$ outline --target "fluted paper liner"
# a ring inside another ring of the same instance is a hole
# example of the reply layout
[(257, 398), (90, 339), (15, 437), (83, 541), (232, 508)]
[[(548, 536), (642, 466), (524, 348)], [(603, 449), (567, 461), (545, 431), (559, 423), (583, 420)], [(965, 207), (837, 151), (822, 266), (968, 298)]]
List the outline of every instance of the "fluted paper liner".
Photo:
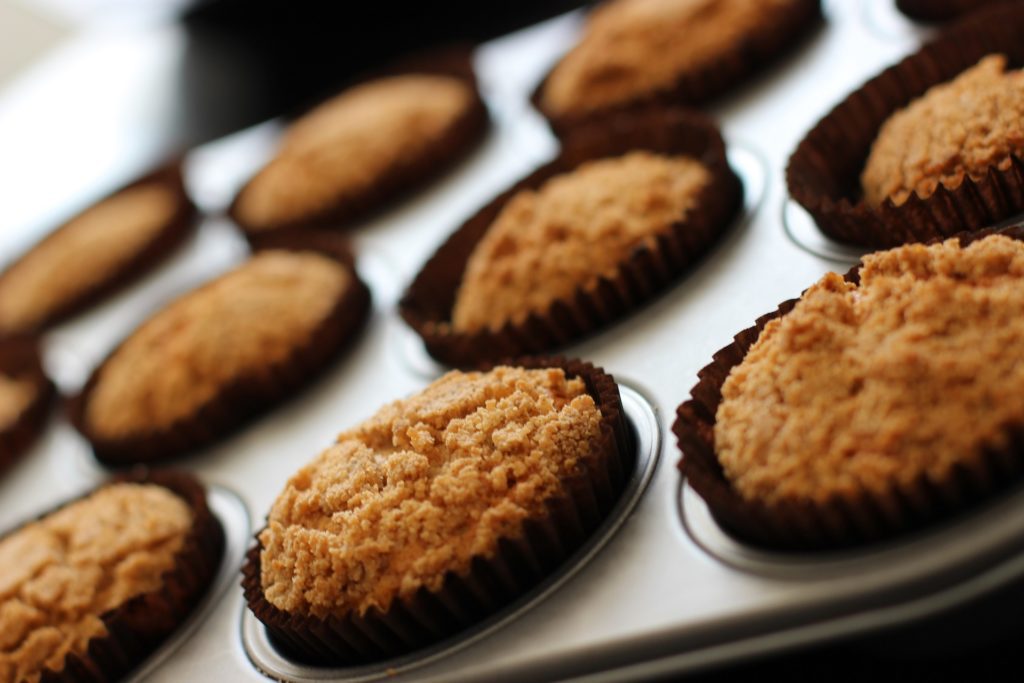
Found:
[[(86, 210), (126, 190), (145, 184), (157, 182), (174, 193), (176, 206), (174, 214), (170, 218), (141, 250), (118, 266), (115, 271), (106, 274), (90, 286), (84, 288), (32, 328), (21, 332), (30, 333), (42, 331), (83, 311), (129, 285), (150, 271), (167, 257), (193, 233), (198, 223), (198, 212), (185, 191), (180, 163), (172, 162), (122, 187), (97, 201), (64, 223), (31, 248), (26, 255), (51, 239), (57, 239), (64, 228)], [(0, 275), (0, 283), (9, 269), (13, 267), (24, 255), (10, 264)]]
[(878, 207), (869, 206), (861, 197), (859, 180), (872, 144), (885, 120), (935, 85), (951, 80), (988, 54), (999, 53), (1007, 56), (1008, 68), (1024, 67), (1024, 4), (995, 5), (967, 16), (915, 53), (871, 79), (828, 113), (804, 138), (790, 158), (786, 175), (791, 196), (809, 211), (824, 234), (836, 240), (872, 248), (884, 248), (911, 242), (920, 242), (988, 227), (1024, 211), (1024, 160), (1014, 154), (1007, 170), (991, 166), (980, 180), (967, 176), (959, 186), (950, 190), (940, 183), (934, 194), (924, 199), (914, 193), (899, 207), (888, 198)]
[(545, 515), (525, 521), (518, 536), (502, 538), (492, 557), (476, 556), (466, 574), (448, 572), (440, 589), (434, 592), (423, 587), (410, 596), (397, 596), (386, 611), (371, 607), (365, 614), (348, 613), (321, 619), (310, 615), (285, 613), (268, 602), (262, 592), (259, 539), (246, 558), (242, 583), (250, 610), (266, 627), (272, 639), (286, 655), (310, 664), (357, 665), (399, 656), (434, 643), (470, 627), (527, 592), (552, 573), (578, 549), (614, 506), (635, 463), (635, 454), (615, 379), (587, 362), (556, 357), (522, 359), (510, 364), (529, 368), (560, 367), (571, 377), (581, 377), (601, 412), (602, 443), (577, 472), (563, 479), (563, 495), (544, 500)]
[[(575, 128), (564, 140), (561, 154), (498, 196), (459, 227), (429, 259), (405, 293), (399, 305), (402, 317), (423, 339), (428, 353), (440, 361), (454, 367), (473, 367), (502, 358), (547, 352), (578, 340), (618, 320), (663, 291), (706, 253), (741, 209), (743, 188), (726, 160), (724, 143), (714, 123), (697, 112), (670, 108), (656, 108), (624, 114), (614, 114)], [(453, 331), (450, 321), (456, 295), (471, 253), (509, 200), (520, 191), (537, 189), (553, 176), (570, 172), (586, 161), (622, 155), (639, 149), (667, 155), (687, 155), (705, 163), (713, 179), (703, 188), (685, 218), (672, 224), (656, 238), (654, 247), (640, 245), (611, 276), (602, 276), (593, 288), (579, 287), (571, 299), (555, 301), (547, 311), (532, 313), (520, 323), (509, 322), (497, 331), (486, 329), (474, 332)]]
[[(548, 121), (554, 131), (560, 138), (582, 122), (614, 112), (624, 112), (653, 105), (664, 106), (694, 106), (704, 104), (733, 91), (740, 85), (780, 59), (812, 34), (823, 22), (820, 0), (796, 0), (778, 8), (770, 21), (759, 27), (755, 34), (737, 42), (721, 55), (705, 64), (680, 73), (671, 85), (617, 104), (577, 113), (556, 113), (547, 108), (543, 101), (543, 92), (550, 77), (550, 71), (531, 96), (531, 103)], [(686, 40), (685, 35), (680, 35), (680, 40)]]
[(44, 374), (38, 349), (38, 340), (33, 337), (22, 336), (0, 340), (0, 374), (16, 378), (30, 378), (36, 388), (36, 394), (30, 403), (7, 428), (0, 427), (0, 475), (15, 462), (33, 442), (45, 426), (56, 391), (53, 382)]
[(105, 366), (121, 346), (114, 350), (92, 374), (81, 392), (68, 403), (68, 410), (72, 423), (91, 443), (96, 458), (107, 466), (121, 466), (138, 463), (150, 463), (175, 457), (208, 445), (226, 436), (281, 402), (319, 375), (320, 371), (350, 346), (367, 320), (370, 309), (370, 292), (352, 266), (354, 261), (346, 239), (336, 234), (311, 231), (296, 231), (267, 238), (260, 248), (318, 252), (348, 266), (353, 281), (323, 321), (306, 340), (295, 346), (286, 360), (272, 367), (257, 368), (251, 373), (223, 386), (215, 396), (192, 415), (161, 428), (124, 438), (104, 438), (94, 433), (85, 417), (90, 395), (101, 378)]
[(272, 228), (254, 229), (238, 214), (237, 206), (241, 196), (248, 190), (251, 179), (241, 188), (228, 209), (228, 215), (255, 247), (269, 234), (284, 230), (303, 229), (346, 229), (378, 210), (388, 206), (440, 176), (465, 157), (483, 138), (488, 128), (489, 119), (486, 107), (480, 96), (472, 63), (472, 49), (468, 47), (453, 47), (407, 58), (388, 67), (363, 76), (335, 94), (341, 94), (349, 88), (384, 77), (419, 74), (449, 76), (465, 82), (473, 92), (473, 100), (467, 109), (430, 148), (421, 158), (402, 160), (404, 164), (358, 195), (339, 197), (322, 209), (303, 217), (279, 223)]
[[(901, 486), (894, 485), (884, 496), (861, 492), (844, 497), (836, 496), (822, 504), (788, 501), (772, 505), (743, 499), (729, 483), (715, 454), (714, 434), (715, 416), (722, 399), (721, 388), (733, 367), (739, 365), (768, 322), (789, 313), (799, 300), (793, 299), (781, 303), (777, 310), (757, 319), (754, 326), (738, 333), (731, 344), (715, 353), (712, 362), (698, 373), (699, 381), (691, 391), (691, 398), (679, 406), (673, 429), (683, 456), (679, 466), (687, 481), (704, 499), (718, 523), (744, 541), (780, 549), (820, 549), (856, 545), (877, 541), (922, 527), (960, 511), (1021, 479), (1024, 469), (1024, 424), (1009, 429), (1009, 444), (1004, 449), (985, 449), (976, 457), (967, 457), (953, 469), (947, 481), (934, 481), (923, 475)], [(997, 232), (1024, 241), (1024, 228), (1016, 227), (998, 231), (986, 230), (957, 236), (963, 246)], [(845, 275), (846, 281), (858, 283), (860, 263)]]
[[(137, 666), (165, 640), (189, 614), (206, 592), (220, 565), (224, 543), (224, 535), (220, 524), (207, 507), (205, 490), (195, 478), (187, 473), (170, 471), (156, 472), (139, 469), (115, 477), (106, 485), (122, 482), (153, 484), (167, 488), (187, 503), (193, 516), (192, 525), (175, 557), (175, 565), (163, 574), (160, 588), (136, 596), (100, 616), (107, 630), (107, 635), (90, 640), (85, 655), (68, 654), (60, 671), (46, 669), (41, 677), (41, 683), (90, 683), (119, 680)], [(67, 505), (92, 495), (96, 489), (38, 516), (42, 519)], [(5, 537), (18, 531), (22, 525), (1, 536)]]

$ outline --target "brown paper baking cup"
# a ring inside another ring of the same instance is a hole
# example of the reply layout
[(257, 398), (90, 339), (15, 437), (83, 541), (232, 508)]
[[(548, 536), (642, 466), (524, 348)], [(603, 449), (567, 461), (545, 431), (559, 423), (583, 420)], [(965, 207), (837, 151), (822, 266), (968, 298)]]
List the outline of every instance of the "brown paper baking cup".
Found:
[(472, 49), (468, 47), (455, 47), (406, 58), (388, 67), (372, 72), (349, 84), (349, 88), (374, 80), (392, 76), (418, 74), (449, 76), (463, 81), (470, 87), (474, 95), (471, 105), (445, 132), (426, 153), (419, 157), (403, 159), (401, 165), (358, 196), (342, 197), (317, 212), (264, 229), (255, 229), (240, 216), (237, 207), (242, 195), (248, 190), (251, 180), (237, 193), (228, 210), (228, 215), (254, 245), (269, 233), (281, 230), (303, 229), (347, 229), (360, 220), (400, 199), (441, 175), (466, 156), (483, 138), (487, 130), (489, 119), (486, 107), (481, 99), (472, 65)]
[(795, 0), (778, 9), (771, 20), (760, 26), (755, 34), (745, 37), (720, 56), (706, 64), (680, 74), (672, 84), (664, 89), (611, 106), (577, 113), (555, 113), (543, 104), (543, 95), (550, 73), (541, 82), (531, 96), (531, 103), (548, 121), (553, 130), (560, 138), (578, 124), (590, 118), (615, 111), (625, 111), (657, 105), (665, 106), (700, 105), (732, 91), (743, 82), (756, 75), (791, 51), (823, 24), (820, 0)]
[(30, 403), (12, 423), (6, 427), (0, 427), (0, 475), (13, 464), (33, 442), (45, 426), (56, 392), (53, 382), (44, 374), (38, 349), (38, 340), (33, 337), (11, 337), (0, 341), (0, 375), (16, 378), (30, 378), (36, 388), (36, 394)]
[[(195, 478), (184, 472), (152, 472), (141, 469), (112, 478), (109, 484), (124, 482), (155, 484), (167, 488), (187, 503), (193, 515), (193, 524), (176, 556), (174, 566), (163, 574), (161, 588), (138, 595), (101, 616), (108, 635), (91, 639), (85, 655), (68, 654), (60, 671), (46, 670), (41, 677), (41, 683), (90, 683), (119, 680), (152, 653), (188, 615), (203, 596), (219, 566), (223, 552), (224, 534), (220, 524), (207, 507), (205, 490)], [(42, 519), (69, 504), (87, 498), (99, 489), (95, 489), (38, 517)], [(23, 525), (4, 534), (2, 538), (17, 532)]]
[(988, 54), (1005, 53), (1010, 68), (1024, 67), (1024, 3), (1000, 4), (972, 14), (943, 32), (919, 51), (881, 73), (843, 100), (806, 135), (790, 158), (786, 174), (790, 195), (812, 214), (821, 231), (833, 239), (873, 248), (885, 248), (909, 242), (919, 242), (985, 228), (1024, 211), (1024, 160), (1013, 155), (1008, 170), (991, 167), (980, 181), (966, 177), (959, 187), (949, 189), (940, 184), (935, 193), (924, 199), (913, 193), (900, 207), (887, 199), (878, 208), (867, 205), (862, 199), (858, 180), (878, 131), (885, 120), (935, 85), (950, 80)]
[[(129, 285), (147, 273), (166, 258), (193, 233), (198, 223), (198, 212), (185, 190), (180, 162), (176, 161), (155, 170), (119, 189), (93, 204), (93, 206), (121, 192), (145, 184), (158, 183), (175, 193), (176, 209), (171, 218), (142, 249), (112, 272), (99, 279), (91, 286), (84, 288), (54, 311), (31, 330), (21, 330), (22, 334), (36, 332), (46, 329), (83, 311)], [(24, 255), (55, 239), (73, 218), (56, 229)], [(7, 272), (17, 261), (0, 273), (1, 284)]]
[[(615, 322), (666, 289), (705, 254), (727, 227), (742, 206), (742, 185), (726, 161), (724, 144), (714, 123), (697, 112), (672, 108), (659, 108), (610, 115), (579, 126), (563, 139), (562, 153), (497, 197), (459, 227), (426, 263), (399, 302), (401, 316), (422, 337), (429, 355), (453, 367), (472, 367), (498, 359), (545, 352), (565, 346)], [(654, 247), (640, 246), (609, 276), (600, 277), (595, 287), (579, 288), (571, 300), (558, 300), (546, 311), (533, 313), (520, 323), (508, 323), (496, 331), (461, 332), (450, 329), (451, 313), (466, 264), (479, 241), (510, 199), (521, 191), (537, 189), (553, 176), (570, 172), (586, 161), (621, 155), (640, 149), (662, 154), (692, 156), (707, 165), (713, 180), (703, 189), (685, 219), (675, 222), (657, 237)]]
[[(719, 524), (742, 540), (772, 548), (794, 550), (835, 548), (869, 543), (920, 528), (961, 511), (1020, 480), (1024, 472), (1024, 425), (1013, 426), (1008, 432), (1008, 444), (1005, 448), (984, 450), (977, 456), (959, 463), (946, 481), (935, 481), (924, 476), (893, 487), (884, 495), (871, 495), (865, 492), (835, 497), (821, 504), (790, 502), (768, 505), (743, 499), (730, 485), (715, 454), (714, 431), (716, 414), (722, 399), (721, 388), (733, 367), (740, 363), (767, 323), (786, 314), (798, 303), (796, 299), (781, 303), (777, 310), (757, 319), (754, 326), (738, 333), (731, 344), (714, 354), (713, 361), (698, 373), (699, 381), (691, 391), (691, 398), (679, 407), (673, 429), (683, 456), (679, 467), (692, 488), (702, 496)], [(1024, 241), (1024, 228), (1018, 226), (1001, 230), (985, 230), (956, 236), (963, 246), (995, 233)], [(844, 275), (847, 281), (858, 283), (860, 263)]]
[(221, 388), (219, 393), (189, 417), (181, 419), (166, 427), (124, 438), (104, 438), (94, 433), (84, 417), (91, 394), (102, 375), (105, 366), (121, 347), (116, 348), (92, 374), (81, 392), (68, 402), (68, 412), (72, 423), (92, 445), (95, 456), (101, 463), (114, 467), (165, 460), (196, 450), (223, 438), (286, 399), (312, 380), (356, 339), (370, 312), (370, 292), (352, 267), (353, 259), (347, 240), (337, 234), (312, 231), (294, 231), (267, 239), (261, 249), (279, 249), (295, 251), (314, 251), (348, 265), (353, 283), (337, 302), (329, 314), (308, 339), (294, 348), (286, 361), (237, 379)]
[(544, 500), (544, 514), (524, 522), (518, 535), (501, 539), (492, 556), (476, 556), (466, 573), (448, 572), (440, 589), (434, 592), (422, 586), (415, 594), (397, 597), (386, 611), (373, 608), (361, 615), (351, 613), (322, 619), (302, 614), (291, 614), (278, 609), (264, 598), (261, 582), (261, 546), (259, 542), (249, 552), (243, 570), (243, 587), (250, 610), (266, 627), (272, 639), (284, 653), (307, 663), (342, 665), (361, 664), (399, 656), (444, 639), (466, 629), (527, 592), (570, 558), (613, 507), (636, 460), (615, 380), (599, 368), (581, 361), (550, 357), (521, 359), (512, 364), (529, 368), (559, 367), (570, 377), (581, 377), (602, 414), (602, 442), (600, 448), (586, 460), (578, 473), (563, 479), (563, 495)]
[(927, 22), (945, 22), (956, 18), (975, 10), (1002, 0), (895, 0), (896, 7), (905, 15), (914, 19)]

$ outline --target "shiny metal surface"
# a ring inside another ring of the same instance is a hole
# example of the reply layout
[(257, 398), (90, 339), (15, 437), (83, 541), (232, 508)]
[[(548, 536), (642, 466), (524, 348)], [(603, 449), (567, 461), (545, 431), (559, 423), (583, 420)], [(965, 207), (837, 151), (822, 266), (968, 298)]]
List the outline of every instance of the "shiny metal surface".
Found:
[[(650, 400), (665, 438), (649, 484), (616, 534), (553, 593), (518, 612), (516, 618), (454, 651), (388, 680), (502, 681), (558, 679), (621, 680), (684, 671), (731, 659), (860, 632), (934, 614), (1024, 576), (1022, 495), (1013, 495), (943, 528), (849, 557), (783, 558), (750, 550), (722, 535), (692, 493), (680, 488), (675, 444), (669, 431), (676, 406), (686, 398), (700, 368), (739, 331), (834, 268), (844, 272), (858, 254), (807, 246), (813, 236), (787, 201), (783, 172), (789, 154), (809, 127), (858, 84), (917, 47), (924, 33), (896, 14), (889, 0), (830, 0), (827, 26), (798, 52), (709, 111), (720, 123), (750, 201), (745, 218), (674, 288), (618, 325), (564, 351), (602, 366)], [(380, 405), (422, 387), (442, 370), (426, 356), (393, 310), (400, 292), (440, 241), (467, 216), (498, 192), (555, 154), (558, 146), (526, 99), (537, 82), (577, 35), (581, 18), (574, 13), (485, 44), (477, 51), (476, 66), (495, 126), (479, 150), (436, 184), (353, 231), (361, 271), (374, 293), (374, 313), (360, 342), (309, 389), (239, 434), (180, 463), (207, 481), (237, 490), (259, 525), (286, 477), (330, 443), (335, 434), (372, 414)], [(57, 329), (47, 341), (46, 365), (66, 391), (74, 388), (119, 339), (162, 303), (245, 258), (244, 244), (220, 214), (241, 182), (270, 154), (281, 125), (272, 121), (194, 150), (187, 159), (188, 186), (208, 216), (197, 238), (168, 263), (128, 292)], [(0, 482), (0, 528), (84, 489), (102, 475), (77, 434), (57, 418), (32, 452)], [(146, 679), (157, 681), (265, 680), (242, 647), (242, 590), (228, 589), (199, 626)], [(23, 109), (53, 100), (35, 91), (21, 93), (20, 106), (0, 99), (0, 177), (44, 183), (47, 167), (34, 157), (38, 149), (8, 132), (29, 118)], [(74, 203), (71, 190), (13, 197), (11, 215), (33, 226)], [(94, 167), (108, 169), (115, 154), (137, 159), (146, 142), (126, 153), (107, 121), (99, 132)], [(0, 234), (0, 258), (8, 258), (26, 238)], [(171, 33), (152, 44), (155, 51), (177, 49), (178, 39)]]

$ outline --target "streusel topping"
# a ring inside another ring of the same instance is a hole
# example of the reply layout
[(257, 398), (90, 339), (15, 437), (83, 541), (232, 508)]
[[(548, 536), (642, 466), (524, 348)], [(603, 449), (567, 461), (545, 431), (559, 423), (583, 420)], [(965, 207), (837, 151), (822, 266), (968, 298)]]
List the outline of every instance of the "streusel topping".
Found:
[(791, 312), (767, 325), (740, 365), (735, 366), (724, 384), (715, 427), (715, 450), (732, 485), (746, 499), (773, 503), (785, 500), (822, 502), (837, 496), (887, 492), (923, 477), (942, 482), (956, 465), (978, 457), (984, 448), (1006, 446), (1009, 426), (1024, 424), (1024, 365), (1018, 352), (1024, 345), (1024, 243), (1001, 236), (991, 236), (962, 249), (955, 239), (931, 246), (911, 245), (865, 256), (859, 287), (832, 273), (807, 290)]
[(897, 205), (902, 204), (915, 192), (923, 198), (931, 196), (940, 184), (950, 189), (958, 188), (966, 176), (978, 181), (985, 176), (989, 168), (1009, 169), (1012, 155), (1024, 153), (1024, 70), (1006, 71), (1006, 58), (1002, 55), (989, 55), (951, 81), (934, 86), (922, 96), (891, 116), (879, 131), (861, 177), (865, 202), (878, 206), (888, 197)]
[(418, 394), (387, 406), (363, 424), (340, 435), (336, 443), (293, 476), (271, 510), (267, 527), (261, 534), (262, 587), (267, 600), (281, 610), (322, 616), (364, 612), (372, 606), (386, 611), (395, 598), (414, 594), (420, 587), (439, 590), (446, 572), (466, 573), (474, 556), (492, 556), (500, 538), (517, 536), (524, 520), (544, 514), (543, 501), (562, 492), (562, 478), (575, 472), (582, 459), (595, 452), (600, 434), (600, 412), (580, 379), (567, 379), (562, 370), (501, 367), (487, 373), (450, 372)]
[(638, 246), (654, 247), (657, 238), (694, 208), (699, 192), (712, 180), (709, 170), (699, 162), (687, 157), (669, 157), (638, 150), (624, 156), (587, 162), (572, 172), (549, 179), (538, 191), (521, 191), (508, 202), (471, 255), (453, 307), (452, 329), (461, 330), (499, 329), (508, 322), (519, 323), (532, 312), (544, 312), (554, 301), (570, 299), (578, 288), (592, 289), (602, 276), (610, 277)]
[(178, 299), (137, 329), (107, 361), (84, 409), (88, 427), (100, 438), (119, 438), (169, 426), (178, 420), (190, 417), (230, 383), (250, 374), (262, 374), (288, 359), (324, 322), (352, 282), (347, 266), (314, 252), (260, 251), (239, 268)]

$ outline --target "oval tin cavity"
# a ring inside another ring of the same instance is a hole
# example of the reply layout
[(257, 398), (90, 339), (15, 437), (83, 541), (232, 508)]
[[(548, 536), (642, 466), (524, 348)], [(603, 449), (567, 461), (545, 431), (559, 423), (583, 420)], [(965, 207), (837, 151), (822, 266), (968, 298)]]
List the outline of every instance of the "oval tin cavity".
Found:
[(787, 236), (797, 246), (811, 254), (827, 260), (852, 266), (856, 264), (870, 249), (856, 246), (833, 240), (820, 231), (811, 215), (794, 200), (788, 199), (783, 203), (782, 223)]
[(619, 499), (607, 517), (584, 544), (551, 576), (514, 602), (475, 626), (432, 646), (401, 657), (365, 665), (342, 667), (316, 667), (296, 662), (280, 654), (270, 640), (264, 627), (245, 606), (242, 611), (241, 634), (244, 648), (252, 664), (263, 673), (276, 680), (296, 683), (327, 680), (354, 683), (382, 680), (434, 662), (472, 645), (525, 614), (556, 591), (594, 558), (622, 525), (642, 496), (655, 470), (661, 447), (661, 433), (655, 410), (640, 393), (620, 382), (619, 387), (625, 414), (632, 428), (636, 447), (636, 464)]

